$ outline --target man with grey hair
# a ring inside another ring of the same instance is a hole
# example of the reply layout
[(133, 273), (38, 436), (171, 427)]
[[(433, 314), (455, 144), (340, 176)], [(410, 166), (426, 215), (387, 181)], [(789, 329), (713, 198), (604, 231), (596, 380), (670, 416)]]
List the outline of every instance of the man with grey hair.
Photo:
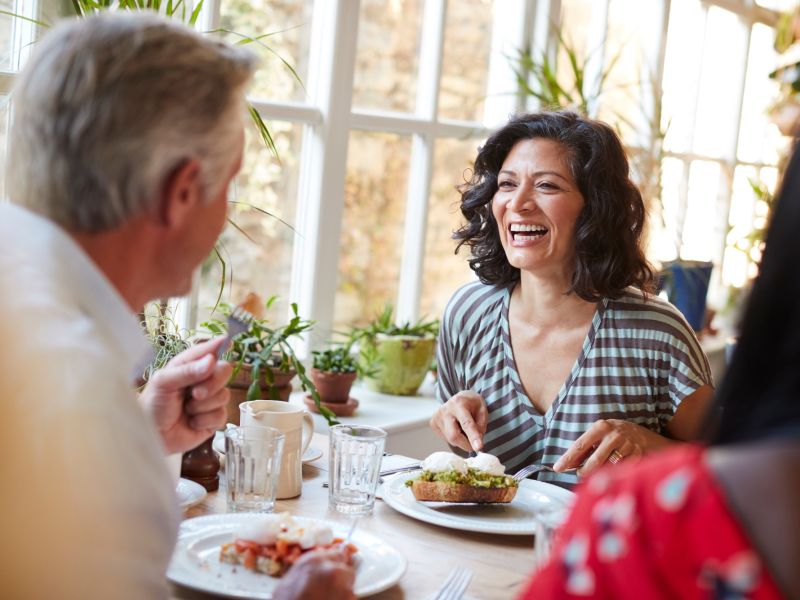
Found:
[[(118, 13), (63, 23), (45, 35), (15, 84), (7, 182), (12, 203), (0, 206), (0, 325), (5, 337), (0, 365), (4, 489), (0, 509), (4, 593), (16, 598), (156, 598), (168, 595), (165, 571), (176, 539), (178, 512), (164, 454), (183, 452), (199, 444), (224, 423), (230, 365), (216, 359), (222, 338), (192, 347), (154, 376), (137, 399), (130, 381), (147, 346), (134, 316), (148, 300), (187, 293), (193, 271), (212, 248), (225, 222), (228, 186), (242, 163), (245, 88), (255, 68), (251, 53), (209, 39), (159, 17)], [(306, 594), (308, 581), (351, 598), (352, 570), (311, 559), (284, 588), (285, 597)]]

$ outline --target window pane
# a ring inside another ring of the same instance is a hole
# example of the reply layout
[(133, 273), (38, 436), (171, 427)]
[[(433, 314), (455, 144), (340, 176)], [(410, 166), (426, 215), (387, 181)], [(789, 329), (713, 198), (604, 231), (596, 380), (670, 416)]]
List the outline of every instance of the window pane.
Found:
[(708, 11), (706, 34), (702, 58), (702, 72), (695, 125), (693, 150), (699, 154), (711, 157), (723, 158), (731, 155), (736, 144), (734, 124), (739, 120), (739, 92), (741, 85), (742, 69), (730, 69), (731, 65), (746, 65), (746, 56), (745, 52), (747, 30), (734, 13), (712, 6)]
[(705, 24), (705, 13), (698, 0), (684, 0), (671, 3), (663, 79), (663, 103), (662, 126), (666, 128), (665, 149), (676, 152), (690, 152), (694, 128), (695, 104), (699, 86), (701, 62)]
[(726, 238), (726, 245), (722, 273), (723, 284), (738, 287), (742, 287), (746, 280), (748, 272), (749, 260), (748, 256), (749, 244), (747, 237), (752, 231), (753, 227), (756, 197), (749, 181), (757, 181), (757, 173), (755, 168), (750, 166), (739, 166), (735, 170), (729, 219), (730, 229)]
[(769, 9), (781, 11), (788, 11), (794, 9), (797, 5), (797, 0), (756, 0), (756, 4)]
[(345, 200), (339, 268), (339, 281), (334, 310), (334, 330), (342, 330), (353, 324), (364, 324), (380, 311), (387, 302), (396, 303), (402, 248), (411, 139), (406, 136), (355, 131), (350, 135), (345, 192)]
[[(274, 53), (255, 43), (248, 44), (248, 48), (260, 54), (261, 61), (249, 92), (254, 97), (282, 101), (304, 101), (306, 91), (280, 59), (286, 60), (295, 70), (303, 85), (307, 85), (309, 45), (313, 0), (221, 0), (221, 27), (254, 38), (267, 34), (274, 34), (260, 40), (261, 44), (270, 48)], [(242, 38), (232, 34), (228, 39), (233, 42)]]
[(685, 187), (685, 167), (684, 162), (678, 159), (668, 157), (663, 159), (661, 168), (662, 186), (660, 198), (661, 202), (654, 205), (650, 213), (649, 250), (649, 257), (659, 261), (668, 261), (676, 259), (678, 255), (679, 240), (678, 236), (679, 226), (684, 209)]
[(478, 121), (482, 121), (484, 103), (487, 90), (488, 70), (491, 48), (492, 26), (492, 6), (490, 0), (460, 0), (448, 2), (447, 8), (439, 102), (439, 115), (443, 118)]
[(657, 137), (660, 123), (651, 122), (649, 114), (653, 114), (653, 95), (654, 85), (646, 63), (646, 47), (653, 44), (660, 32), (655, 30), (653, 15), (659, 14), (661, 0), (611, 0), (609, 7), (604, 71), (607, 75), (598, 116), (601, 119), (617, 127), (624, 142), (629, 145), (640, 146), (648, 145), (650, 139)]
[(440, 139), (436, 144), (428, 216), (422, 295), (419, 315), (430, 317), (440, 317), (448, 300), (458, 287), (474, 279), (474, 275), (468, 265), (469, 249), (463, 246), (455, 256), (456, 241), (450, 235), (465, 222), (459, 208), (460, 195), (456, 188), (470, 176), (470, 170), (478, 144), (477, 140)]
[[(228, 217), (235, 225), (228, 224), (219, 240), (218, 247), (226, 265), (226, 285), (222, 300), (235, 304), (241, 302), (249, 292), (254, 292), (264, 300), (273, 295), (281, 296), (266, 316), (282, 323), (287, 313), (291, 274), (292, 254), (295, 235), (291, 228), (278, 220), (291, 224), (295, 222), (298, 175), (298, 159), (301, 148), (302, 125), (271, 121), (270, 127), (280, 154), (280, 163), (270, 154), (259, 137), (248, 127), (243, 167), (230, 192), (231, 202)], [(199, 321), (207, 318), (219, 292), (222, 273), (220, 261), (211, 255), (202, 268), (199, 292)], [(268, 211), (273, 217), (260, 211)]]
[(420, 43), (422, 0), (361, 0), (353, 95), (353, 107), (410, 112), (415, 111), (418, 62)]
[(770, 164), (777, 164), (780, 156), (788, 154), (789, 138), (783, 136), (767, 114), (768, 109), (773, 106), (779, 96), (779, 84), (767, 76), (776, 66), (777, 57), (773, 45), (774, 33), (772, 29), (757, 23), (752, 29), (743, 104), (737, 153), (739, 160), (751, 162), (764, 162)]
[[(12, 70), (12, 46), (13, 24), (14, 18), (8, 15), (0, 14), (0, 70), (8, 71)], [(16, 0), (0, 0), (0, 10), (11, 12), (16, 12)]]
[(597, 108), (593, 102), (595, 94), (591, 91), (596, 88), (587, 81), (586, 85), (579, 86), (575, 72), (571, 65), (567, 50), (574, 52), (579, 70), (585, 71), (589, 60), (601, 57), (597, 52), (597, 48), (589, 45), (590, 38), (592, 34), (592, 2), (588, 0), (567, 0), (562, 3), (560, 26), (560, 32), (564, 42), (559, 45), (559, 50), (556, 59), (556, 77), (559, 85), (569, 95), (569, 99), (561, 97), (558, 105), (581, 109), (582, 102), (579, 87), (582, 88), (588, 111), (591, 116), (595, 116)]
[[(0, 165), (4, 165), (6, 156), (7, 146), (7, 141), (9, 114), (9, 96), (0, 96)], [(0, 199), (6, 199), (5, 180), (5, 169), (0, 168)]]
[(691, 164), (689, 171), (687, 212), (683, 227), (681, 259), (709, 261), (717, 259), (723, 248), (717, 246), (718, 239), (712, 226), (715, 230), (720, 178), (720, 164), (715, 162), (695, 160)]
[[(591, 29), (592, 8), (594, 3), (590, 0), (562, 0), (561, 5), (560, 30), (568, 46), (576, 51), (579, 57), (587, 58), (592, 49), (588, 47), (588, 33)], [(570, 69), (565, 56), (558, 56), (559, 76), (561, 76), (562, 69)], [(568, 77), (565, 81), (572, 81)]]

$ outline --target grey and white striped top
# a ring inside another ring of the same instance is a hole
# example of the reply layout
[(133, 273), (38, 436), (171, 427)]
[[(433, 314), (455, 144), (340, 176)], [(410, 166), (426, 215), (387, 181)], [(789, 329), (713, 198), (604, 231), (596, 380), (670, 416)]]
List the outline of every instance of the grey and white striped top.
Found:
[[(650, 295), (645, 302), (638, 291), (631, 289), (618, 299), (599, 302), (589, 331), (577, 359), (551, 407), (543, 415), (535, 408), (523, 390), (510, 343), (508, 313), (511, 288), (490, 286), (475, 282), (461, 287), (450, 300), (443, 316), (437, 351), (438, 373), (437, 396), (442, 403), (461, 390), (474, 390), (485, 399), (489, 413), (483, 451), (495, 454), (511, 473), (529, 463), (553, 464), (590, 425), (599, 419), (625, 419), (660, 433), (683, 399), (703, 385), (712, 383), (709, 364), (691, 328), (674, 305)], [(556, 482), (569, 488), (578, 480), (574, 474), (541, 473), (538, 479)]]

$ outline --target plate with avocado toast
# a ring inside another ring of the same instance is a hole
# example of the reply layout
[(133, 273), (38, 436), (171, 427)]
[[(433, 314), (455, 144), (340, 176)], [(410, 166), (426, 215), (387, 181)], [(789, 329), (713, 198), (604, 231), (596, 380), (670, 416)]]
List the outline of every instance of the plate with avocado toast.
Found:
[(465, 474), (439, 474), (435, 476), (421, 469), (413, 472), (399, 473), (383, 482), (383, 500), (395, 510), (410, 517), (436, 525), (460, 530), (487, 533), (513, 535), (533, 535), (536, 531), (538, 515), (559, 512), (565, 517), (574, 497), (572, 492), (548, 483), (527, 479), (518, 483), (509, 477), (485, 477), (471, 470)]

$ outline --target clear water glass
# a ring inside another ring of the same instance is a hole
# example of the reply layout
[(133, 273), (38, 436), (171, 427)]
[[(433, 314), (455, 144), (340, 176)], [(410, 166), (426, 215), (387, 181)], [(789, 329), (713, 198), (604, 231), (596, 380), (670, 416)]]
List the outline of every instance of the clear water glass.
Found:
[(227, 507), (229, 512), (270, 512), (274, 510), (276, 494), (280, 473), (281, 460), (285, 441), (285, 435), (275, 428), (256, 426), (229, 427), (225, 432), (226, 463), (225, 468), (227, 491)]
[(567, 516), (567, 510), (564, 508), (552, 508), (543, 510), (537, 513), (536, 518), (534, 545), (534, 555), (533, 560), (534, 566), (534, 570), (538, 570), (547, 564), (550, 558), (552, 546), (556, 532), (564, 522)]
[(373, 509), (379, 477), (379, 473), (387, 435), (385, 431), (379, 428), (366, 426), (337, 425), (330, 428), (329, 435), (330, 444), (329, 451), (329, 506), (339, 512), (352, 515), (369, 514)]

